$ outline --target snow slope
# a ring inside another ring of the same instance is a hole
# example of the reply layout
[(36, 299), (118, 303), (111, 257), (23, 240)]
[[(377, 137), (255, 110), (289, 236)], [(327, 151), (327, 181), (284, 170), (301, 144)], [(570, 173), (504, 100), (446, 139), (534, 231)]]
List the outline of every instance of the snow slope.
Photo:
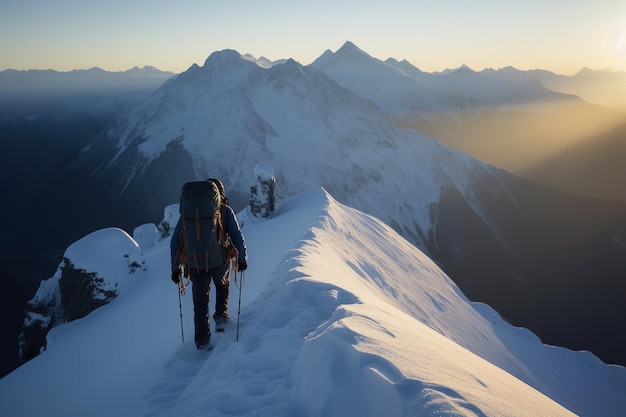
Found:
[[(194, 350), (191, 293), (182, 297), (185, 342), (181, 344), (180, 315), (176, 288), (169, 279), (169, 238), (141, 249), (146, 269), (117, 279), (126, 279), (118, 298), (82, 319), (56, 327), (48, 334), (48, 350), (0, 380), (0, 416), (116, 416), (308, 415), (343, 416), (458, 415), (501, 416), (618, 415), (626, 412), (626, 368), (605, 365), (590, 354), (542, 345), (531, 332), (506, 325), (489, 306), (470, 303), (447, 276), (422, 253), (380, 221), (336, 202), (323, 188), (314, 188), (284, 202), (273, 219), (260, 221), (243, 212), (238, 215), (248, 244), (250, 269), (246, 270), (242, 294), (240, 339), (236, 343), (234, 324), (226, 333), (214, 335), (215, 350), (207, 354)], [(94, 244), (90, 239), (72, 244), (73, 253), (90, 253)], [(113, 272), (111, 257), (104, 252), (98, 271), (105, 276)], [(230, 315), (237, 317), (238, 288), (231, 286)]]

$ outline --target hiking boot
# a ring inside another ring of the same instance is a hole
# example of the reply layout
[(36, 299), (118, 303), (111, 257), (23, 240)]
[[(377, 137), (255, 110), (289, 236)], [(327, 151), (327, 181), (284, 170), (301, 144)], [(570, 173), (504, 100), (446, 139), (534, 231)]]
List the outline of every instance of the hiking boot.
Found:
[(218, 315), (214, 315), (214, 318), (216, 327), (216, 331), (221, 332), (225, 331), (226, 326), (230, 320), (228, 316)]
[(204, 337), (199, 340), (196, 340), (195, 343), (198, 350), (201, 350), (208, 351), (212, 349), (212, 345), (210, 342), (211, 337), (210, 332), (208, 336), (209, 337)]
[(210, 352), (213, 348), (213, 346), (210, 342), (203, 345), (197, 345), (197, 349), (200, 351)]

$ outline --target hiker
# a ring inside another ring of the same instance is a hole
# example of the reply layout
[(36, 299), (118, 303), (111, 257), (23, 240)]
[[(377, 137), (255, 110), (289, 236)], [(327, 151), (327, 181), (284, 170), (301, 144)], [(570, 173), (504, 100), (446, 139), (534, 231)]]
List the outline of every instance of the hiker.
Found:
[[(185, 265), (185, 271), (192, 283), (192, 294), (194, 309), (195, 342), (198, 349), (210, 349), (210, 339), (211, 335), (209, 309), (210, 284), (212, 279), (216, 290), (216, 299), (215, 312), (213, 316), (218, 331), (223, 331), (225, 326), (229, 322), (228, 305), (229, 293), (231, 256), (236, 256), (238, 272), (247, 269), (247, 252), (244, 237), (241, 231), (235, 213), (229, 205), (222, 182), (212, 178), (202, 182), (192, 183), (201, 187), (202, 197), (206, 198), (206, 194), (219, 193), (219, 220), (216, 227), (211, 227), (211, 219), (206, 223), (197, 222), (192, 219), (183, 220), (183, 199), (181, 195), (181, 216), (174, 231), (171, 241), (172, 281), (178, 285), (181, 278), (180, 264)], [(196, 232), (219, 235), (221, 230), (219, 241), (222, 248), (215, 251), (206, 250), (206, 263), (204, 257), (191, 252), (194, 244)], [(209, 261), (209, 253), (219, 252), (217, 259)], [(192, 238), (187, 239), (188, 233), (192, 233)], [(189, 183), (183, 187), (183, 197), (185, 192), (185, 188)]]

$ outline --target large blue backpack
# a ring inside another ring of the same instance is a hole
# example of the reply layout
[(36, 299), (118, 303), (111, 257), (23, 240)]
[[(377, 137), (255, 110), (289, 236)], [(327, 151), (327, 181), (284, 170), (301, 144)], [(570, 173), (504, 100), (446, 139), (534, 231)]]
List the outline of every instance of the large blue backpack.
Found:
[(218, 188), (212, 181), (198, 181), (185, 183), (182, 189), (180, 200), (181, 226), (181, 255), (187, 258), (182, 261), (189, 268), (194, 269), (198, 272), (206, 272), (210, 269), (221, 265), (226, 261), (223, 249), (224, 235), (224, 229), (222, 221), (222, 199)]

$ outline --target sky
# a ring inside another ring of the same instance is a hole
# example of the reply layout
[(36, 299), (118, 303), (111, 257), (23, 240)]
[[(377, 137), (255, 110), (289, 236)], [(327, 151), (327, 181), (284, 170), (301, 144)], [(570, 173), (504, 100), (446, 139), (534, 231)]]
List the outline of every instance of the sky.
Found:
[(236, 1), (192, 0), (181, 2), (142, 0), (113, 0), (105, 2), (92, 0), (3, 0), (0, 4), (0, 69), (53, 69), (61, 71), (98, 67), (110, 71), (121, 71), (147, 65), (175, 72), (185, 71), (194, 63), (201, 65), (213, 51), (231, 49), (272, 60), (292, 58), (306, 66), (328, 49), (335, 51), (346, 41), (351, 41), (372, 56), (383, 60), (388, 58), (405, 59), (424, 71), (435, 71), (467, 65), (476, 70), (513, 66), (522, 70), (541, 68), (570, 76), (584, 67), (595, 69), (626, 71), (626, 2), (615, 0), (586, 1), (582, 0), (521, 1), (511, 0), (391, 0), (384, 2), (346, 0), (342, 1)]
[[(274, 218), (256, 220), (247, 209), (238, 215), (249, 251), (249, 268), (245, 271), (239, 309), (239, 288), (231, 283), (230, 300), (232, 322), (225, 332), (212, 334), (212, 352), (197, 352), (193, 339), (192, 288), (188, 288), (179, 303), (177, 288), (169, 279), (169, 237), (159, 241), (155, 225), (142, 225), (133, 231), (136, 241), (119, 228), (108, 228), (93, 232), (69, 246), (64, 254), (79, 268), (97, 272), (107, 286), (117, 282), (119, 297), (83, 318), (58, 325), (49, 333), (47, 350), (0, 380), (0, 416), (111, 416), (124, 415), (161, 417), (315, 415), (334, 416), (467, 415), (564, 416), (577, 415), (620, 416), (625, 408), (626, 368), (603, 364), (592, 354), (544, 345), (527, 330), (509, 325), (487, 305), (470, 302), (435, 263), (379, 220), (337, 202), (320, 186), (281, 202)], [(59, 271), (37, 292), (43, 301), (55, 296), (60, 275)], [(163, 217), (172, 225), (177, 222), (178, 205), (167, 206)], [(129, 271), (130, 258), (144, 267)], [(235, 317), (241, 320), (237, 342)]]

